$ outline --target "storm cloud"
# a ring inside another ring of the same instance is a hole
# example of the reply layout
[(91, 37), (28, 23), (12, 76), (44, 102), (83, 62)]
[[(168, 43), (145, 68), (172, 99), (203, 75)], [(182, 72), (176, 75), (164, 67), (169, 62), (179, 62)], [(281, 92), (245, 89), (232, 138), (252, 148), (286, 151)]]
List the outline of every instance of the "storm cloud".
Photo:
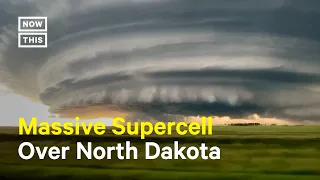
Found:
[[(0, 83), (14, 92), (39, 101), (50, 107), (50, 111), (67, 117), (88, 111), (87, 116), (112, 116), (125, 113), (137, 115), (143, 114), (152, 117), (161, 117), (165, 114), (188, 116), (209, 115), (242, 118), (252, 114), (258, 114), (264, 117), (287, 119), (296, 121), (309, 120), (320, 120), (320, 0), (236, 0), (93, 0), (89, 1), (81, 0), (0, 0), (0, 18), (1, 34), (0, 57)], [(17, 49), (17, 16), (48, 16), (48, 49)]]

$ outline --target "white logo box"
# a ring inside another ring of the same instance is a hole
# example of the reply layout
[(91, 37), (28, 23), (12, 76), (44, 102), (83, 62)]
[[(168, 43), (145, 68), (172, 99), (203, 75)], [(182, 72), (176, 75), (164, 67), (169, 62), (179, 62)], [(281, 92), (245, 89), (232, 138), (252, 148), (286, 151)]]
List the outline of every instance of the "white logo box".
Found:
[[(38, 16), (40, 17), (32, 16), (21, 16), (19, 17), (18, 18), (18, 31), (21, 32), (46, 32), (47, 30), (47, 17), (42, 17)], [(44, 28), (26, 29), (23, 28), (23, 24), (24, 20), (26, 21), (35, 22), (33, 23), (37, 24), (37, 22), (44, 21)]]
[[(47, 48), (47, 33), (19, 33), (18, 36), (18, 48)], [(40, 44), (33, 43), (35, 44), (22, 44), (22, 36), (38, 36), (36, 35), (44, 36), (44, 44), (38, 45)]]

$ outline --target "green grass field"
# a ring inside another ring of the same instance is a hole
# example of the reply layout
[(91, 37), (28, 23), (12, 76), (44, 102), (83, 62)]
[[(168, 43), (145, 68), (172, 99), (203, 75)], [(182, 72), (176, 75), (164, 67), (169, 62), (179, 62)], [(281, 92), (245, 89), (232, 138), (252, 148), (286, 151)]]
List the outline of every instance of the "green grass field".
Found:
[[(210, 136), (162, 136), (158, 137), (154, 136), (148, 137), (143, 141), (137, 137), (127, 136), (116, 136), (109, 134), (102, 136), (18, 136), (16, 128), (4, 128), (0, 129), (0, 178), (5, 179), (27, 178), (38, 179), (109, 179), (140, 180), (167, 179), (169, 180), (188, 179), (192, 180), (197, 179), (223, 180), (230, 179), (251, 179), (268, 180), (275, 179), (284, 180), (288, 179), (297, 180), (305, 180), (320, 179), (320, 126), (272, 126), (250, 127), (232, 127), (213, 127), (214, 135)], [(199, 146), (203, 141), (209, 146), (218, 146), (221, 151), (221, 160), (204, 160), (200, 159), (192, 160), (144, 160), (144, 142), (149, 141), (158, 142), (162, 147), (166, 145), (170, 146), (177, 139), (182, 145), (191, 146)], [(130, 140), (139, 150), (139, 156), (138, 160), (119, 160), (115, 158), (111, 160), (88, 160), (84, 159), (80, 160), (76, 160), (75, 144), (78, 141), (84, 142), (91, 141), (96, 145), (107, 147), (126, 140)], [(69, 145), (72, 149), (68, 152), (66, 160), (44, 160), (34, 159), (26, 161), (19, 158), (18, 153), (18, 146), (24, 141), (28, 141), (38, 146), (64, 146)]]

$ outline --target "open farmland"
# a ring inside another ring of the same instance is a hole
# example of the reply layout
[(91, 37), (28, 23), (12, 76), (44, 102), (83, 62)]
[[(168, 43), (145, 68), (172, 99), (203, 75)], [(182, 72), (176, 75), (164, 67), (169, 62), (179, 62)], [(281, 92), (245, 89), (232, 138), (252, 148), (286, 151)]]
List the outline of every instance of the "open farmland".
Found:
[[(212, 136), (151, 136), (142, 141), (139, 137), (127, 136), (116, 136), (109, 134), (102, 136), (17, 136), (17, 128), (11, 127), (4, 127), (1, 129), (0, 142), (0, 164), (1, 168), (0, 172), (0, 176), (7, 179), (13, 178), (54, 179), (128, 179), (132, 180), (165, 179), (252, 179), (277, 179), (281, 180), (286, 179), (320, 179), (320, 126), (269, 126), (243, 127), (227, 126), (225, 127), (214, 127)], [(179, 140), (181, 145), (190, 146), (199, 146), (203, 141), (209, 146), (218, 146), (221, 150), (221, 160), (204, 160), (200, 159), (192, 160), (144, 160), (144, 141), (150, 141), (157, 142), (161, 147), (166, 146), (171, 146), (174, 140)], [(130, 140), (139, 150), (138, 160), (118, 160), (116, 157), (111, 160), (90, 160), (84, 159), (80, 160), (76, 160), (76, 142), (83, 142), (83, 145), (90, 140), (93, 144), (106, 147), (127, 141)], [(70, 146), (71, 149), (68, 153), (66, 160), (44, 160), (34, 159), (26, 161), (19, 158), (17, 151), (19, 145), (24, 141), (28, 141), (40, 147), (47, 146)]]

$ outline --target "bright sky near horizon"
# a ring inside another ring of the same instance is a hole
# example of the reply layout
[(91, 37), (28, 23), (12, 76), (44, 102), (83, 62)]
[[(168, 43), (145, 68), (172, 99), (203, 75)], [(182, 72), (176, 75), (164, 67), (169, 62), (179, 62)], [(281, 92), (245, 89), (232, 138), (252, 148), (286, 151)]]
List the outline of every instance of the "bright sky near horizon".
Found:
[[(28, 122), (30, 121), (32, 117), (36, 117), (39, 122), (44, 121), (46, 121), (50, 123), (58, 121), (62, 122), (65, 121), (69, 121), (73, 119), (54, 118), (49, 116), (53, 115), (48, 112), (48, 107), (40, 103), (34, 102), (25, 97), (11, 93), (2, 93), (0, 96), (0, 126), (18, 126), (18, 122), (20, 117), (23, 117)], [(86, 122), (103, 122), (108, 126), (112, 125), (111, 124), (111, 119), (106, 118), (104, 118), (99, 119), (87, 120)]]

